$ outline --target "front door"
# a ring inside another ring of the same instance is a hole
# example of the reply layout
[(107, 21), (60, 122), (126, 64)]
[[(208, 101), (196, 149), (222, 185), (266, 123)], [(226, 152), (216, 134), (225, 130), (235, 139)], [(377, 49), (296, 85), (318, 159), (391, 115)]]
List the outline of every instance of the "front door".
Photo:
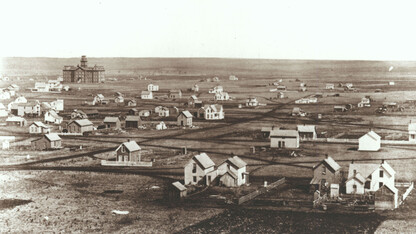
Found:
[(184, 126), (184, 122), (185, 121), (181, 120), (181, 126)]

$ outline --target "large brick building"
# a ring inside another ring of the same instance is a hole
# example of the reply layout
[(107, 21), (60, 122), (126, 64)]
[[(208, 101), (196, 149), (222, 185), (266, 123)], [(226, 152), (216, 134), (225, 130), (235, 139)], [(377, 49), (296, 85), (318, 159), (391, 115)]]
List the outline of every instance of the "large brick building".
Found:
[(94, 67), (88, 67), (88, 62), (86, 56), (84, 56), (86, 55), (82, 56), (80, 61), (82, 65), (72, 66), (64, 66), (63, 71), (63, 81), (67, 83), (99, 83), (103, 81), (104, 81), (104, 75), (105, 71), (103, 66), (99, 66), (95, 65)]

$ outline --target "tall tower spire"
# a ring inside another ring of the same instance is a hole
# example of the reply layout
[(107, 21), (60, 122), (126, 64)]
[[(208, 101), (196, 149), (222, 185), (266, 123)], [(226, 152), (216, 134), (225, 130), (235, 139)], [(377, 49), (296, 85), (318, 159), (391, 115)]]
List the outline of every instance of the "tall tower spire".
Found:
[(84, 54), (81, 58), (81, 67), (84, 68), (88, 67), (88, 63), (87, 59), (85, 55)]

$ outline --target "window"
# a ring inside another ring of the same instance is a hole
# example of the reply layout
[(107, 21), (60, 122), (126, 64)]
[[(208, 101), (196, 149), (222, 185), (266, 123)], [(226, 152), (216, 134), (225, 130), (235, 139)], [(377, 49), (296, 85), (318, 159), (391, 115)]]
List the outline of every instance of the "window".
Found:
[(192, 173), (196, 173), (197, 168), (196, 167), (196, 163), (193, 163), (193, 166)]
[(415, 134), (411, 134), (411, 139), (415, 139), (416, 137), (416, 135)]
[(242, 180), (246, 179), (245, 178), (245, 174), (243, 172), (242, 174)]
[(366, 181), (365, 184), (365, 189), (370, 189), (370, 181)]
[(196, 183), (197, 181), (197, 177), (195, 176), (193, 176), (193, 182)]
[(353, 186), (354, 191), (355, 190), (357, 189), (357, 185), (355, 183)]
[(323, 169), (322, 174), (325, 175), (326, 173), (326, 167), (325, 166), (321, 169)]
[(380, 170), (379, 175), (380, 178), (383, 178), (384, 174), (384, 171)]
[(383, 185), (383, 182), (379, 182), (379, 187), (380, 189)]

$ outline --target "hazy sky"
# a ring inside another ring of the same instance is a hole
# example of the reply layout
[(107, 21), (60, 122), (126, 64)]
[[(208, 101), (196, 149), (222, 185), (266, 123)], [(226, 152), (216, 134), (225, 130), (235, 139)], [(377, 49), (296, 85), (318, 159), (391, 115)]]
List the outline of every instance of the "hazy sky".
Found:
[(83, 54), (92, 57), (233, 57), (256, 58), (297, 59), (360, 59), (383, 60), (416, 60), (416, 2), (408, 1), (342, 1), (323, 1), (319, 0), (297, 1), (235, 1), (189, 0), (144, 1), (96, 0), (62, 1), (55, 0), (45, 1), (13, 1), (0, 1), (0, 57), (14, 56), (59, 57), (78, 57)]

